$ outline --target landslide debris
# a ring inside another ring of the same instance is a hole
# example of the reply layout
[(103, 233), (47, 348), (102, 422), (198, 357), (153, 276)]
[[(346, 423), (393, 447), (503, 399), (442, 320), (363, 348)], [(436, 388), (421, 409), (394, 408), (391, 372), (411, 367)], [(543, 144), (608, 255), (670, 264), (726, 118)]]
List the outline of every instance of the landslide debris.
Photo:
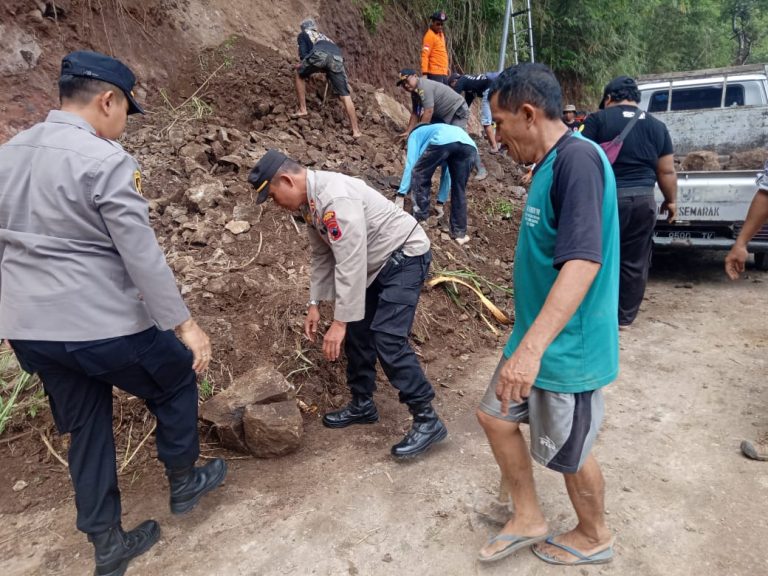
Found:
[[(215, 359), (208, 377), (213, 391), (225, 390), (237, 377), (260, 365), (271, 364), (300, 388), (299, 398), (311, 412), (340, 404), (346, 393), (343, 365), (322, 361), (320, 349), (303, 338), (303, 315), (309, 287), (309, 248), (305, 233), (288, 214), (269, 203), (257, 207), (246, 174), (268, 148), (276, 147), (312, 169), (338, 171), (359, 177), (383, 193), (392, 195), (402, 173), (404, 152), (396, 143), (396, 136), (403, 128), (393, 110), (401, 105), (374, 87), (352, 81), (353, 96), (364, 135), (356, 140), (350, 136), (342, 110), (332, 94), (326, 94), (323, 76), (312, 80), (308, 94), (309, 116), (297, 119), (289, 118), (295, 102), (290, 61), (276, 52), (243, 39), (233, 39), (184, 63), (169, 91), (151, 101), (152, 115), (131, 127), (124, 143), (142, 165), (145, 196), (149, 199), (151, 220), (192, 312), (211, 335)], [(433, 270), (467, 268), (496, 284), (509, 286), (519, 211), (525, 190), (518, 185), (519, 171), (509, 159), (492, 156), (481, 146), (491, 176), (483, 182), (470, 182), (468, 193), (471, 243), (460, 248), (438, 227), (429, 229), (434, 255)], [(482, 307), (468, 293), (450, 298), (443, 289), (424, 293), (414, 328), (414, 341), (425, 363), (439, 356), (458, 356), (498, 341), (479, 316)], [(510, 295), (485, 288), (486, 295), (511, 316)], [(322, 311), (326, 322), (332, 317), (328, 305)]]

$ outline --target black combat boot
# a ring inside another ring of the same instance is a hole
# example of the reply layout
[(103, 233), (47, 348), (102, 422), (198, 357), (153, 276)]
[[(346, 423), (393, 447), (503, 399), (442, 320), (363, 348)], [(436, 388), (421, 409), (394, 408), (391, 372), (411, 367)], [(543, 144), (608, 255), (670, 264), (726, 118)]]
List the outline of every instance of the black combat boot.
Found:
[(226, 462), (222, 458), (217, 458), (200, 467), (192, 466), (180, 469), (166, 470), (166, 474), (169, 480), (170, 488), (170, 509), (173, 514), (183, 514), (192, 510), (203, 496), (219, 486), (225, 479), (227, 472)]
[(105, 531), (89, 534), (88, 539), (93, 543), (95, 550), (95, 576), (122, 576), (126, 571), (129, 562), (134, 558), (148, 551), (158, 540), (160, 536), (160, 526), (155, 520), (147, 520), (129, 532), (124, 532), (120, 524), (118, 524)]
[(391, 452), (393, 456), (400, 458), (413, 457), (426, 451), (434, 444), (444, 439), (447, 435), (447, 429), (437, 415), (430, 403), (415, 405), (410, 405), (409, 410), (413, 416), (413, 422), (412, 427), (401, 441), (392, 447)]
[(322, 419), (323, 425), (330, 428), (342, 428), (354, 424), (368, 424), (377, 422), (379, 418), (378, 412), (371, 396), (363, 396), (353, 395), (351, 402), (341, 409), (336, 411), (325, 414)]

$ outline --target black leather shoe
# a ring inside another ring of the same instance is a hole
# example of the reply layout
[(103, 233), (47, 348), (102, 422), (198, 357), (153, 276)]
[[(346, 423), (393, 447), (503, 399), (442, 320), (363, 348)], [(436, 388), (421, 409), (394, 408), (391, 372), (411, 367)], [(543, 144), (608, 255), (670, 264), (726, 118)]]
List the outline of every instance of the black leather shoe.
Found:
[(434, 444), (444, 439), (447, 435), (447, 429), (437, 415), (430, 403), (408, 407), (413, 416), (413, 422), (412, 427), (401, 441), (392, 447), (391, 451), (392, 455), (398, 458), (414, 457), (426, 451)]
[(227, 465), (223, 459), (217, 458), (200, 467), (191, 467), (174, 470), (166, 470), (170, 485), (170, 509), (173, 514), (183, 514), (192, 510), (203, 496), (219, 486), (225, 479), (227, 472)]
[(325, 414), (322, 419), (323, 425), (330, 428), (343, 428), (353, 424), (368, 424), (377, 422), (379, 419), (378, 411), (373, 401), (372, 397), (353, 396), (352, 401), (347, 405), (339, 410)]
[(123, 531), (120, 524), (116, 525), (105, 531), (88, 535), (88, 539), (93, 543), (95, 550), (95, 576), (121, 576), (125, 573), (130, 560), (148, 551), (158, 540), (160, 536), (160, 526), (155, 520), (147, 520), (129, 532)]

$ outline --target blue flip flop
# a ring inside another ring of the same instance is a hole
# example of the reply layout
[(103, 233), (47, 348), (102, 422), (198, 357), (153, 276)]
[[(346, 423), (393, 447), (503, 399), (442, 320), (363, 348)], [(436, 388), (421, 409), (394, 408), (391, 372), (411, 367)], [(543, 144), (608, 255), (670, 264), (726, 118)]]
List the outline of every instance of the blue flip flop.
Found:
[(507, 546), (490, 556), (483, 556), (478, 554), (477, 559), (481, 562), (493, 562), (506, 557), (524, 548), (531, 546), (548, 538), (547, 535), (533, 537), (525, 536), (520, 536), (512, 534), (500, 534), (488, 540), (487, 545), (501, 541), (510, 543)]
[(532, 552), (539, 558), (547, 563), (555, 565), (577, 565), (604, 564), (612, 561), (614, 554), (613, 544), (605, 549), (588, 556), (573, 548), (566, 545), (555, 542), (551, 536), (545, 539), (546, 543), (569, 553), (579, 559), (572, 562), (567, 562), (561, 561), (540, 551), (536, 548), (532, 548)]

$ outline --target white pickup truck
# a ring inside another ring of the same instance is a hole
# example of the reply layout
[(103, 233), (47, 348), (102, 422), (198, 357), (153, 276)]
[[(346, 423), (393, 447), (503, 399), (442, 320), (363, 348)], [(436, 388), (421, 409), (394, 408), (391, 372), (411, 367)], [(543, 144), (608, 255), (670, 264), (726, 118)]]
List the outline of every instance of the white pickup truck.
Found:
[[(721, 155), (768, 147), (768, 65), (748, 65), (737, 67), (642, 76), (637, 81), (641, 94), (641, 107), (666, 124), (672, 139), (676, 156), (683, 156), (694, 151), (709, 150)], [(756, 166), (754, 170), (736, 171), (678, 172), (677, 222), (669, 225), (660, 216), (654, 235), (655, 245), (699, 247), (709, 249), (729, 249), (741, 228), (756, 188), (755, 180), (760, 170)], [(764, 226), (750, 243), (749, 250), (754, 253), (756, 267), (768, 270), (768, 226)], [(657, 188), (657, 202), (661, 204), (662, 196)]]

